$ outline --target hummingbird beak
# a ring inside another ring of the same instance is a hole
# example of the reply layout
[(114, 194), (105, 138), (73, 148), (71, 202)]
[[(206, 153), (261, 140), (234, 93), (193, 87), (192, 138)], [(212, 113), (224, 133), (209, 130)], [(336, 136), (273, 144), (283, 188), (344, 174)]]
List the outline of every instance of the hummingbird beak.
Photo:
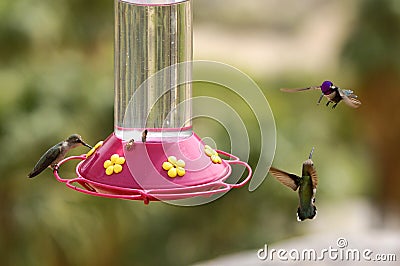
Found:
[(86, 143), (82, 140), (81, 139), (81, 144), (91, 149), (93, 148), (93, 147)]
[(310, 153), (309, 158), (311, 161), (312, 157), (314, 151), (314, 147), (313, 147)]

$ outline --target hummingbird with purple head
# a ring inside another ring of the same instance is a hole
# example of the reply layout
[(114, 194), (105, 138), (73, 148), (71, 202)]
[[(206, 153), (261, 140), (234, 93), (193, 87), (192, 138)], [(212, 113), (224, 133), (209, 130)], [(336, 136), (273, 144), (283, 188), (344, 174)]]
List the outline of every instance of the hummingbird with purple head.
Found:
[(294, 190), (294, 191), (298, 190), (299, 198), (299, 206), (297, 212), (297, 218), (300, 222), (306, 219), (312, 219), (316, 216), (317, 210), (315, 204), (314, 206), (316, 189), (318, 184), (318, 179), (314, 164), (312, 160), (311, 161), (314, 148), (312, 148), (308, 159), (303, 163), (301, 176), (294, 174), (289, 173), (285, 171), (272, 167), (270, 168), (269, 173), (273, 176), (280, 182), (284, 185)]
[(320, 89), (322, 93), (317, 103), (319, 105), (324, 95), (328, 100), (325, 106), (329, 106), (330, 103), (333, 103), (332, 110), (336, 107), (339, 102), (343, 100), (347, 105), (353, 108), (358, 108), (362, 103), (358, 100), (358, 96), (351, 90), (346, 89), (342, 89), (336, 86), (330, 81), (326, 80), (319, 86), (312, 86), (304, 88), (296, 88), (292, 89), (282, 88), (281, 91), (288, 92), (296, 92), (310, 90)]
[(33, 169), (28, 175), (29, 178), (35, 177), (49, 167), (53, 170), (55, 170), (58, 168), (58, 164), (65, 156), (68, 151), (81, 145), (85, 146), (91, 149), (93, 148), (83, 141), (80, 135), (76, 134), (73, 134), (65, 140), (60, 142), (49, 149), (44, 153), (36, 164)]

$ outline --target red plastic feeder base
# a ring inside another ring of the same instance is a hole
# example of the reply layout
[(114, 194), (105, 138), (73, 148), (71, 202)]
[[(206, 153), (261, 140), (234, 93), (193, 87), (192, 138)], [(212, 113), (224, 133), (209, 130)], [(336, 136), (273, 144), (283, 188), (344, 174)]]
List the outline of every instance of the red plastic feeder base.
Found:
[[(146, 204), (150, 201), (167, 201), (184, 199), (201, 196), (208, 197), (215, 194), (225, 193), (234, 188), (242, 187), (251, 179), (252, 171), (249, 165), (235, 156), (220, 150), (214, 150), (203, 143), (196, 134), (173, 142), (164, 141), (130, 142), (124, 141), (112, 134), (89, 156), (85, 155), (68, 157), (59, 163), (59, 167), (68, 161), (76, 159), (82, 160), (76, 167), (76, 178), (70, 179), (62, 179), (56, 170), (53, 172), (58, 181), (65, 183), (70, 188), (86, 194), (103, 197), (136, 200), (142, 200)], [(247, 177), (237, 184), (231, 184), (225, 182), (231, 173), (233, 164), (243, 165), (247, 172)], [(218, 156), (223, 155), (229, 158), (228, 160), (223, 159)]]

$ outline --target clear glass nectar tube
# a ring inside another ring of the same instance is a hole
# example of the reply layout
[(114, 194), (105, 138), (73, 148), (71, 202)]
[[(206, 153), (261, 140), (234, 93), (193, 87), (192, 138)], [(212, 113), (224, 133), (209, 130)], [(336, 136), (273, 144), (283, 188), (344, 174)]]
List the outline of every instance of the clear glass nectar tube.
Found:
[[(192, 63), (179, 64), (192, 61), (192, 16), (190, 0), (115, 0), (115, 85), (114, 122), (116, 135), (124, 140), (140, 140), (144, 129), (148, 129), (148, 139), (169, 136), (174, 137), (191, 136), (191, 82), (182, 82), (182, 80), (191, 80)], [(157, 75), (160, 71), (168, 68), (167, 74)]]

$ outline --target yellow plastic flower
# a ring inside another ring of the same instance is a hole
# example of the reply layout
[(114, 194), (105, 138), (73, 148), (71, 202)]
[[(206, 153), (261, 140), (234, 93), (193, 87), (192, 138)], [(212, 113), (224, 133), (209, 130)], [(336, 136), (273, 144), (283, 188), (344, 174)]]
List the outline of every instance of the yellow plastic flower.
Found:
[(97, 149), (103, 145), (103, 141), (99, 141), (86, 155), (86, 158), (90, 157)]
[(113, 154), (110, 159), (105, 161), (103, 166), (104, 166), (106, 174), (108, 175), (112, 175), (114, 173), (118, 174), (118, 173), (122, 172), (123, 168), (122, 166), (125, 162), (125, 158), (124, 157), (120, 157), (118, 154)]
[(207, 156), (210, 157), (211, 161), (216, 164), (220, 164), (222, 163), (222, 159), (220, 157), (217, 152), (208, 145), (205, 145), (204, 150)]
[(169, 171), (167, 173), (169, 177), (174, 178), (177, 176), (179, 176), (181, 177), (185, 175), (185, 171), (184, 166), (185, 168), (185, 162), (182, 160), (181, 159), (177, 160), (178, 159), (174, 156), (169, 156), (167, 161), (163, 163), (162, 168), (167, 171)]

